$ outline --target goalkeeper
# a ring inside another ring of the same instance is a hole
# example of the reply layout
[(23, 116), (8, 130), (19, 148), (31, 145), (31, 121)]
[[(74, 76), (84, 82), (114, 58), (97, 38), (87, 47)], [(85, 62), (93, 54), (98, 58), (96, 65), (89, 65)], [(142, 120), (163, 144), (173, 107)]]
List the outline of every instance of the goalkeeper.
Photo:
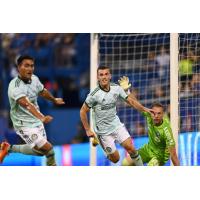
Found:
[[(154, 116), (146, 112), (142, 112), (146, 119), (148, 128), (149, 142), (139, 149), (138, 151), (142, 159), (143, 163), (147, 163), (148, 166), (159, 166), (163, 165), (168, 161), (170, 157), (174, 165), (176, 166), (180, 165), (180, 163), (176, 153), (175, 143), (172, 132), (171, 128), (170, 123), (167, 116), (164, 115), (164, 107), (162, 104), (158, 103), (154, 103), (151, 108), (154, 112)], [(130, 93), (127, 89), (128, 87), (128, 90), (130, 86), (128, 77), (122, 77), (119, 81), (119, 82), (122, 88), (123, 87), (126, 92)], [(130, 165), (128, 166), (134, 165), (129, 157), (128, 157), (123, 160), (122, 165)]]

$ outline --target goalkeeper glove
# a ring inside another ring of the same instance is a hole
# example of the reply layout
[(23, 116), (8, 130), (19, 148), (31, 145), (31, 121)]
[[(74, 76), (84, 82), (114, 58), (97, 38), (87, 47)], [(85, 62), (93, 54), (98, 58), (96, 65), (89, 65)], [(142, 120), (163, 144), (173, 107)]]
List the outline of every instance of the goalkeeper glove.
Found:
[(131, 86), (131, 84), (129, 82), (129, 78), (125, 76), (121, 77), (120, 78), (118, 81), (121, 87), (126, 91), (128, 91)]

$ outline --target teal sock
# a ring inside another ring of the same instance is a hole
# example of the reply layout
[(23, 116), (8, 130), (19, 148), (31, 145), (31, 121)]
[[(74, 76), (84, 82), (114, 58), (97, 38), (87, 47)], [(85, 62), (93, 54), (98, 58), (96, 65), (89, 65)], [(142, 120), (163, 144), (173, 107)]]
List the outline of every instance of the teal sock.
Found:
[(130, 154), (131, 159), (132, 159), (135, 166), (143, 166), (143, 162), (140, 155), (137, 153), (139, 152)]
[(29, 145), (25, 144), (23, 145), (11, 145), (10, 148), (8, 152), (11, 153), (21, 153), (27, 155), (32, 155), (41, 156), (45, 155), (41, 152), (31, 148)]

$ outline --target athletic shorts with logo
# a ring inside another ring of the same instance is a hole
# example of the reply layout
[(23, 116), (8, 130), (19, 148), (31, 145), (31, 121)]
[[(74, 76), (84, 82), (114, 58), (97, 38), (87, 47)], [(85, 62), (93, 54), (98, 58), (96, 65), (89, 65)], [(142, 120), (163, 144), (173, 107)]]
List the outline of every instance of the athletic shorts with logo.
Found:
[(16, 130), (16, 132), (25, 142), (25, 143), (30, 145), (32, 149), (34, 146), (38, 146), (36, 147), (41, 148), (47, 141), (46, 132), (43, 125), (39, 125), (41, 126), (33, 127), (34, 128), (26, 127), (22, 127), (18, 130)]
[(117, 130), (112, 133), (108, 135), (99, 135), (97, 136), (99, 140), (99, 142), (106, 154), (111, 154), (115, 152), (116, 150), (116, 143), (122, 144), (120, 143), (122, 143), (127, 139), (131, 136), (130, 135), (125, 127), (126, 126), (121, 126), (121, 127), (117, 129)]

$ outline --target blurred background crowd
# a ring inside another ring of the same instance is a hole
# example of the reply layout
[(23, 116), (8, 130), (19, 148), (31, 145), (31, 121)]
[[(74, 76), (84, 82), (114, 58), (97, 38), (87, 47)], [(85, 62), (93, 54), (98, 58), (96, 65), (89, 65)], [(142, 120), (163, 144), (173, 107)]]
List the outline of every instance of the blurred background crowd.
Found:
[(13, 131), (9, 116), (9, 105), (7, 95), (7, 90), (10, 80), (18, 74), (16, 67), (16, 59), (21, 55), (28, 54), (35, 58), (35, 73), (44, 85), (54, 96), (61, 97), (65, 100), (66, 104), (62, 108), (56, 107), (50, 102), (46, 101), (41, 98), (38, 99), (41, 110), (46, 113), (52, 113), (55, 119), (52, 125), (47, 126), (47, 133), (54, 144), (58, 144), (82, 142), (88, 141), (87, 139), (81, 131), (82, 127), (79, 121), (79, 110), (89, 90), (90, 50), (90, 34), (58, 33), (39, 33), (25, 34), (19, 33), (13, 34), (0, 34), (0, 140), (7, 139), (12, 143), (15, 143), (18, 138)]
[[(66, 104), (61, 107), (55, 107), (52, 103), (39, 98), (39, 104), (42, 112), (46, 114), (51, 114), (54, 118), (53, 122), (47, 125), (47, 134), (50, 141), (55, 145), (88, 142), (86, 135), (79, 118), (79, 111), (89, 91), (90, 79), (90, 33), (29, 33), (6, 34), (0, 34), (0, 141), (7, 139), (11, 143), (21, 142), (14, 131), (9, 116), (9, 105), (7, 95), (7, 90), (9, 82), (13, 77), (17, 76), (16, 60), (19, 55), (26, 54), (33, 56), (35, 59), (35, 73), (44, 85), (54, 96), (61, 97), (65, 100)], [(149, 99), (157, 100), (166, 105), (167, 114), (169, 115), (169, 91), (170, 87), (169, 76), (169, 66), (170, 62), (169, 45), (164, 46), (160, 45), (158, 50), (148, 50), (137, 64), (137, 54), (135, 60), (134, 69), (131, 69), (133, 77), (129, 77), (132, 82), (134, 87), (133, 92), (138, 99), (142, 102)], [(196, 105), (198, 104), (197, 100), (200, 94), (200, 77), (199, 72), (200, 60), (197, 53), (192, 50), (194, 49), (189, 47), (181, 52), (179, 65), (180, 83), (179, 87), (181, 101), (180, 104), (186, 104), (183, 108), (187, 107), (187, 111), (183, 109), (179, 112), (183, 117), (180, 122), (180, 128), (181, 132), (193, 131), (197, 129), (193, 122), (197, 112)], [(139, 117), (133, 121), (130, 129), (132, 136), (143, 136), (147, 134), (145, 127), (145, 122), (143, 117)]]

